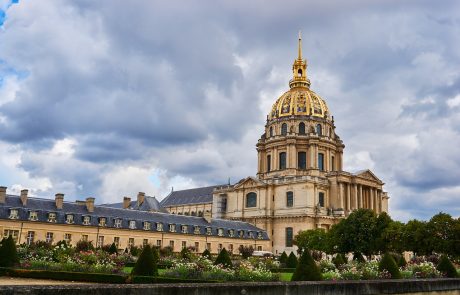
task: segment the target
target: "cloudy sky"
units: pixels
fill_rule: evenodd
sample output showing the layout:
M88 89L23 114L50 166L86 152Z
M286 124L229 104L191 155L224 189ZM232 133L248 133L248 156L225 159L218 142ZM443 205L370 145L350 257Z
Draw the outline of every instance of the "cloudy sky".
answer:
M391 197L390 212L395 219L427 218L440 211L460 216L460 2L456 1L273 1L84 1L21 1L0 0L0 184L8 187L11 193L27 187L36 196L51 197L62 191L70 201L94 195L99 202L118 201L125 195L134 196L139 190L163 199L171 188L177 189L235 181L256 173L256 142L262 133L266 117L271 105L288 87L292 62L296 55L297 31L303 31L303 52L309 63L308 73L313 89L325 99L335 119L337 131L346 145L344 159L347 172L369 168L383 180Z

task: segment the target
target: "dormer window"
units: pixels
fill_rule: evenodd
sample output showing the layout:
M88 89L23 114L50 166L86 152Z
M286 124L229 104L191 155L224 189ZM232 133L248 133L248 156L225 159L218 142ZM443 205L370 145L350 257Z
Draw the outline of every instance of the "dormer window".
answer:
M207 227L206 230L206 234L208 235L212 235L212 228L211 227Z
M10 209L10 212L9 219L17 219L19 218L18 214L18 210L16 209Z
M121 228L122 224L122 219L116 218L118 219L115 219L114 223L114 227L117 228Z
M175 224L169 224L169 231L171 232L175 232L176 231L176 227Z
M156 226L156 230L159 231L163 231L163 224L161 223L157 223Z
M91 221L91 217L89 216L84 216L83 219L83 225L90 225Z
M182 225L181 228L182 233L188 233L188 226L186 225Z
M229 237L234 237L234 231L235 230L231 229L227 231L229 232L228 233Z
M254 233L250 231L248 234L249 234L249 238L252 239L254 238Z
M74 222L74 216L71 214L67 214L66 217L66 223L69 224L73 224Z
M238 233L239 237L242 238L244 237L244 231L242 230L241 229Z
M48 222L55 223L56 221L56 213L52 212L48 214Z
M151 228L151 223L149 222L144 222L144 224L143 229L146 230L150 230Z
M200 227L199 226L195 226L194 229L194 234L200 234Z
M104 227L106 226L106 219L105 217L101 217L100 219L99 217L99 226Z
M258 232L257 234L257 238L260 239L264 238L263 237L261 232Z
M132 229L136 229L136 221L134 220L130 220L129 223L129 228Z
M37 221L38 219L38 215L36 211L30 211L29 214L29 220L32 221Z
M219 228L218 231L218 236L223 236L224 234L224 230L221 228Z

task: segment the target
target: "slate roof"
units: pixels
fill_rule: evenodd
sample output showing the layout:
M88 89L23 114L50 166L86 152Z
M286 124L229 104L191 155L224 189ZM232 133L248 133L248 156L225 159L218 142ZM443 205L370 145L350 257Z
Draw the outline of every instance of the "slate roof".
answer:
M145 196L144 201L139 207L136 199L130 202L130 209L144 211L154 211L167 213L167 210L163 208L160 204L160 203L155 197ZM113 203L101 204L100 206L123 209L123 202L119 202L121 203Z
M122 219L121 228L133 230L129 228L129 221L136 221L136 230L143 231L143 222L151 222L151 231L156 232L156 223L163 223L163 232L169 232L169 224L176 224L174 233L182 233L181 225L188 225L188 234L194 235L194 226L200 226L200 235L206 235L206 228L211 228L212 232L212 236L218 236L218 228L224 229L223 237L229 237L229 229L235 230L235 238L239 230L244 232L242 238L247 239L251 239L249 233L252 232L255 240L260 232L260 239L268 240L268 234L263 230L258 228L251 224L244 222L219 219L212 219L210 223L201 217L178 215L166 213L142 211L138 210L113 208L99 205L95 205L94 212L88 212L86 206L73 202L64 202L61 210L57 209L55 205L55 200L49 199L29 197L27 201L27 205L23 207L19 196L11 195L7 195L5 204L0 204L0 219L9 219L11 209L18 209L19 220L28 220L30 211L36 211L38 216L37 222L44 222L48 223L48 213L56 213L56 223L66 225L66 214L74 214L74 224L79 225L83 225L83 216L91 216L91 221L89 226L98 226L98 220L101 216L106 218L106 227L114 227L115 219Z
M213 186L203 187L184 190L176 191L172 191L166 198L161 201L161 206L166 207L180 205L200 204L207 203L212 203L212 198L213 190L218 187L222 187L222 185L217 185Z

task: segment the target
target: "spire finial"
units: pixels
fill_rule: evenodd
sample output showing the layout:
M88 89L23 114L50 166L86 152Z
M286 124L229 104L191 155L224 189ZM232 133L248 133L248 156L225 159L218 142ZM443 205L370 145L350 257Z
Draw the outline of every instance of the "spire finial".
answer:
M299 29L298 38L298 59L301 60L302 58L302 43L301 32Z

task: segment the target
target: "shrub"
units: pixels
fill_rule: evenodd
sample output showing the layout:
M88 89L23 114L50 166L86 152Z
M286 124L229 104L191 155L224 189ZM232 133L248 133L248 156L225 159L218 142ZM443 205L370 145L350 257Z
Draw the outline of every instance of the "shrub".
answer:
M385 253L379 263L379 271L381 271L381 272L385 270L389 272L391 274L391 278L394 279L399 279L401 278L401 274L397 265L393 258L389 253Z
M338 268L343 265L346 264L346 259L344 254L340 253L339 253L332 259L332 263L334 263L334 265Z
M233 265L231 261L231 259L226 249L224 248L223 248L217 257L214 263L214 265L223 265L224 267L231 268Z
M18 263L19 261L18 257L15 243L12 237L10 235L8 238L4 238L1 243L0 250L0 267L11 267Z
M291 281L317 281L322 279L321 272L318 266L317 266L308 249L305 249L302 254L299 261L296 269L292 277Z
M159 250L161 258L162 257L167 257L172 256L173 252L173 248L169 246L165 246L167 247L164 247Z
M118 252L118 250L115 244L116 243L112 243L110 246L110 247L107 252L111 254L117 254Z
M159 252L157 248L158 247L152 247L151 249L153 256L154 261L156 265L158 265L160 258Z
M78 252L85 251L93 251L95 249L92 243L92 241L87 241L81 240L77 242L75 250Z
M211 260L212 258L210 251L207 249L205 249L202 254L202 258L203 257L207 259Z
M129 249L129 253L131 253L131 255L135 256L139 256L139 252L140 254L142 249L139 247L133 245L133 247L132 245Z
M279 262L283 264L284 266L287 262L288 257L286 252L284 250L279 259Z
M436 268L432 262L421 262L417 264L410 263L406 268L407 270L412 272L415 278L435 278L442 277L442 273L436 269Z
M397 263L399 267L404 267L408 264L407 263L403 255L400 255L398 260Z
M150 246L146 245L143 249L132 271L133 276L134 275L145 276L157 276L158 274L157 263L156 263L154 255Z
M187 248L183 248L180 253L180 256L182 259L189 260L191 259L191 253Z
M246 246L240 245L239 249L238 249L240 254L242 255L243 259L247 259L247 258L251 257L254 251L254 248L251 246Z
M455 278L458 277L457 271L453 264L452 263L448 258L446 255L442 255L436 268L436 269L442 273L447 277L451 278Z
M298 261L296 256L295 256L294 252L291 252L290 255L289 255L286 263L286 267L289 268L296 268L297 266Z
M363 254L359 252L355 252L353 256L353 260L358 262L361 263L365 262L365 259L363 255L361 255Z

